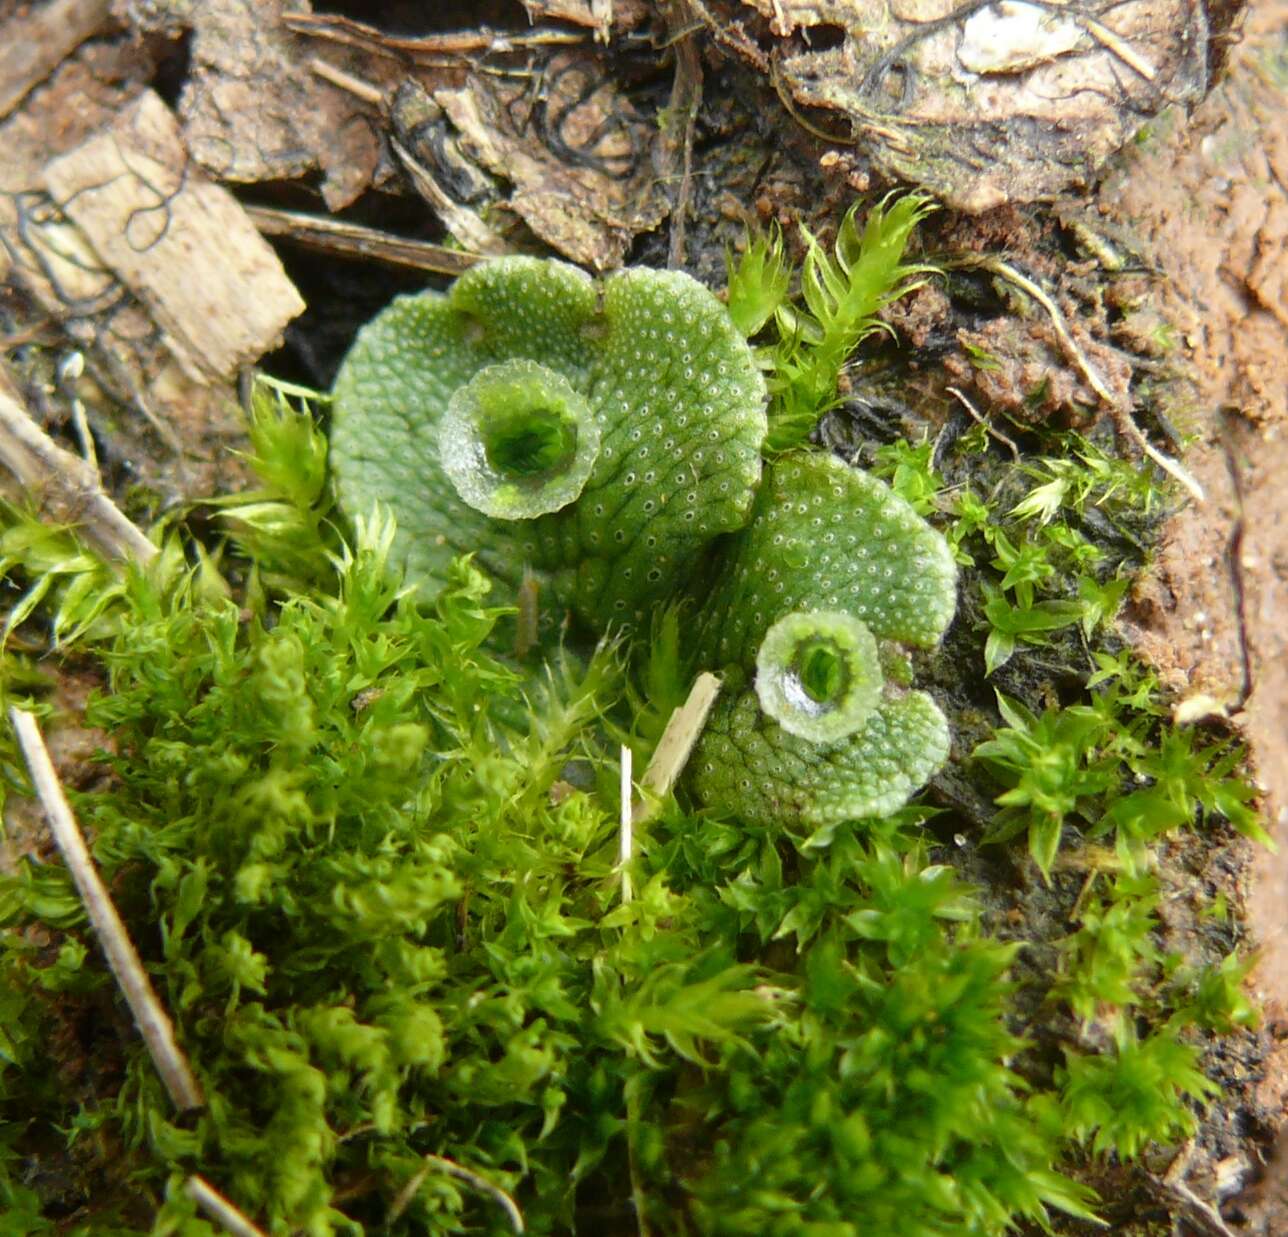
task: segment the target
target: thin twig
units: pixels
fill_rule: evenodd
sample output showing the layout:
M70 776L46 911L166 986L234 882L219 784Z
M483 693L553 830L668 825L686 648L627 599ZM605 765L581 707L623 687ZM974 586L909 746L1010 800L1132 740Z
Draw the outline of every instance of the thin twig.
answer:
M157 996L94 863L69 806L34 715L14 705L9 710L10 719L56 843L73 878L89 917L154 1063L175 1106L181 1111L200 1108L204 1102L200 1087L176 1041L172 1023Z
M261 233L285 238L299 244L329 252L381 261L388 265L456 276L480 261L480 255L427 242L401 237L372 228L325 216L248 205L245 210Z
M525 1224L518 1206L507 1192L480 1174L442 1156L428 1154L423 1157L424 1165L407 1183L392 1203L387 1218L387 1225L391 1225L406 1209L431 1171L436 1170L465 1182L480 1192L492 1197L504 1210L515 1233L525 1233Z
M385 102L385 95L380 89L364 79L330 64L319 57L311 57L308 63L312 72L338 88L343 89L370 104L379 107Z
M693 179L692 162L695 125L703 91L703 72L694 31L695 27L686 0L671 0L668 10L668 21L673 32L685 30L674 42L675 74L669 103L665 140L668 166L666 173L668 179L673 175L675 162L679 163L679 180L672 206L668 266L675 270L685 264L685 242Z
M721 688L721 680L714 674L704 672L697 677L683 705L673 711L640 782L640 788L643 793L632 809L633 824L637 826L651 818L673 787L688 760Z
M1180 463L1153 447L1132 417L1130 407L1111 392L1072 335L1062 312L1053 299L1036 283L999 258L986 256L975 260L974 264L990 271L1009 281L1035 299L1049 315L1060 342L1095 393L1114 413L1116 426L1136 443L1139 449L1188 490L1198 503L1204 503L1205 495L1201 485Z
M146 563L158 553L156 546L124 515L103 490L98 473L91 465L56 444L35 422L17 402L0 389L0 464L13 474L40 508L61 522L73 523L108 561Z
M1017 462L1020 458L1020 452L1014 441L993 426L990 420L986 419L974 406L964 393L956 387L948 386L946 391L956 397L975 421L982 426L987 434L1008 447Z
M619 865L621 872L621 898L623 904L629 904L633 897L629 868L633 852L633 815L632 811L633 755L631 748L623 744L620 751Z
M1115 32L1095 19L1083 16L1079 22L1089 34L1148 81L1153 82L1157 76L1157 71L1152 64L1130 44Z
M185 1182L184 1191L208 1217L214 1220L235 1237L266 1237L264 1231L247 1218L243 1212L199 1175L193 1174Z
M401 59L404 55L416 60L428 56L476 57L480 55L509 53L532 47L573 45L586 42L586 35L552 28L537 29L525 34L497 31L484 27L473 30L413 37L399 37L388 35L375 27L338 15L295 12L283 15L282 24L292 32L357 47L367 51Z

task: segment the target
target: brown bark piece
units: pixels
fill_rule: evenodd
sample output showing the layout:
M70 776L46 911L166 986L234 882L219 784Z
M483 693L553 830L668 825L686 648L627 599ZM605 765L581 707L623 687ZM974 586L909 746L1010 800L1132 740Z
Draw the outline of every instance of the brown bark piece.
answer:
M667 211L651 159L658 128L642 118L619 88L601 56L560 50L544 64L542 90L533 93L525 83L473 74L464 86L431 92L479 164L516 186L508 204L540 238L574 261L602 270L618 267L636 233L656 227Z
M53 0L51 2L12 19L0 27L0 117L7 116L33 88L46 78L82 43L100 30L109 18L109 0Z
M49 82L30 97L23 108L0 126L0 261L0 280L14 272L39 302L62 319L75 310L90 312L119 298L117 281L101 267L85 238L63 220L44 191L40 173L47 161L83 142L140 91L136 82L151 73L151 66L128 47L113 45L93 47L63 65Z
M362 102L314 74L308 66L310 44L283 26L283 9L308 13L309 4L294 0L204 0L192 10L191 72L179 105L187 145L194 159L218 179L244 183L299 178L319 169L323 172L322 196L329 210L336 211L353 202L370 184L383 156L379 129ZM383 81L393 63L352 51L341 56L332 49L327 58L369 80Z
M797 102L843 112L885 176L922 184L955 209L979 213L1004 203L1037 201L1082 183L1133 135L1143 120L1169 105L1196 103L1207 90L1208 29L1201 6L1189 0L1130 0L1093 17L1081 7L1006 1L958 5L948 0L741 0L768 20L770 31L783 39L778 73ZM827 36L811 47L811 31Z
M305 307L276 256L228 191L211 183L188 159L175 119L158 95L148 91L118 115L110 129L45 167L46 186L65 212L83 231L104 261L147 306L188 375L199 381L227 377L274 346L286 324Z
M156 68L143 42L119 40L89 42L63 64L0 127L0 279L13 279L84 353L88 378L101 392L92 404L107 405L112 398L138 415L112 416L113 449L128 460L136 478L170 501L227 488L241 478L241 467L226 446L239 438L243 427L231 386L197 384L181 370L144 305L98 255L84 232L56 206L44 187L44 165L109 129L118 113L136 99Z

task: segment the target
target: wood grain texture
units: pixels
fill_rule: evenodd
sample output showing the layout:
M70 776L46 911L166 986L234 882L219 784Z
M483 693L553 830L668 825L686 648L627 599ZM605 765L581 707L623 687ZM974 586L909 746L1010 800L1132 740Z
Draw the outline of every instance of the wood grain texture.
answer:
M257 359L276 344L285 325L305 307L275 254L233 196L210 181L189 159L175 118L157 94L147 91L119 113L110 127L45 167L45 185L66 216L79 225L105 264L137 295L166 334L169 347L191 378L214 382Z

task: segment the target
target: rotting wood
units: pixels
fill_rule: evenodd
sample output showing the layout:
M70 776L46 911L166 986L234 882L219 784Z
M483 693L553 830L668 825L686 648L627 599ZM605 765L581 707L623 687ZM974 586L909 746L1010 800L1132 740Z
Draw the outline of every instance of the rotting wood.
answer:
M303 301L287 277L278 258L232 195L206 178L188 159L176 119L156 93L148 91L118 115L109 129L45 167L45 183L65 214L79 225L105 263L139 297L168 336L169 347L188 375L198 382L222 379L274 347L287 323L305 309Z
M6 23L0 29L0 117L6 116L38 85L54 71L71 52L105 26L109 18L111 0L54 0Z

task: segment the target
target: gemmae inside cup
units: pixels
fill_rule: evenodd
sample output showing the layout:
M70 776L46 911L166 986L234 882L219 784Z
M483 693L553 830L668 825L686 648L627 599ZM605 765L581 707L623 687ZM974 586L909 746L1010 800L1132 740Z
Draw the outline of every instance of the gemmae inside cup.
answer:
M533 518L558 510L575 500L585 487L599 453L600 433L596 417L584 398L558 373L528 359L513 359L483 368L452 395L439 427L439 450L443 467L463 501L492 518L510 520Z
M762 709L791 734L817 742L837 741L853 733L866 722L881 699L883 680L875 638L863 622L839 610L788 613L769 629L758 651L755 687Z

